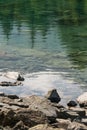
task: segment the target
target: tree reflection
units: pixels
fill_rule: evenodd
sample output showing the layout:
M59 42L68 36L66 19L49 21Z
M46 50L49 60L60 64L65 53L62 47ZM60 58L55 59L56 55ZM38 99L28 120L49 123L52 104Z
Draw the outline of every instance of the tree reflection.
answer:
M6 1L0 0L0 18L1 26L3 27L3 31L7 38L8 40L9 38L15 22L17 24L19 33L20 33L21 30L20 29L22 25L22 23L26 23L31 31L30 32L32 45L32 49L34 46L34 42L37 31L37 29L39 29L41 34L45 39L47 34L47 33L51 25L60 25L61 35L62 40L64 44L66 44L67 49L68 47L68 52L67 52L74 64L79 64L80 62L80 68L85 67L86 61L86 60L84 57L87 55L86 50L87 49L86 40L84 40L84 37L87 38L87 32L86 34L80 33L78 33L79 29L81 31L85 29L83 28L87 28L87 26L85 25L87 21L87 0L68 0L70 1L62 0L43 0L45 1L37 0L14 0L16 1L8 0L4 0ZM75 28L80 28L78 29L72 30L72 27L69 26L75 26ZM82 49L83 53L79 53ZM65 30L68 28L70 30ZM68 40L67 38L68 36ZM83 59L82 57L83 55ZM81 60L82 58L82 62Z

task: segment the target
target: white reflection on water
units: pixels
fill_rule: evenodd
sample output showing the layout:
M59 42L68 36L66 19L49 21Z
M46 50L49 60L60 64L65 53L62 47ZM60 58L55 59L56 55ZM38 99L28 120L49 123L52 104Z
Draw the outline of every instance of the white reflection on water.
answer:
M63 76L67 74L66 73L52 72L39 72L37 73L32 73L24 75L25 79L25 80L21 86L0 87L0 91L5 93L8 94L16 94L20 96L33 95L35 94L38 95L42 96L46 94L48 90L53 89L51 88L56 88L62 100L61 101L63 104L67 102L72 99L76 99L84 90L79 86L82 86L78 84L73 81L73 79L68 79ZM4 77L1 73L0 83L2 81L12 81L12 82L15 80L9 79L6 77Z

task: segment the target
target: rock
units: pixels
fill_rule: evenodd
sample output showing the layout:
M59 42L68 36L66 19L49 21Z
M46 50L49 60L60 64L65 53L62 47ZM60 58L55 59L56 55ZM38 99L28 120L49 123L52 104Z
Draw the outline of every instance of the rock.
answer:
M17 86L21 84L21 82L15 81L17 82L12 82L2 81L1 83L0 81L0 86L6 86L4 87L8 86L6 87L11 86Z
M17 114L12 110L8 110L7 108L7 111L5 111L3 119L2 124L4 127L7 126L13 127L18 121L19 120L15 118L15 114Z
M87 105L87 92L84 93L77 98L77 102L79 103L80 107L86 107Z
M73 107L77 106L77 103L74 101L69 101L67 104L68 107Z
M47 123L49 122L46 116L41 112L37 110L38 111L36 111L29 109L22 109L24 108L20 109L19 112L18 110L15 116L16 119L23 122L26 126L31 127L36 126L34 125Z
M28 103L30 109L35 110L41 111L41 112L47 116L50 120L51 121L53 121L54 118L54 122L56 117L57 117L57 111L58 109L54 106L53 106L51 102L45 98L43 98L39 96L31 95L33 96L30 96L23 98L23 102L26 103Z
M57 118L66 119L71 119L72 121L78 117L79 117L79 114L76 112L64 109L65 110L60 109L62 110L57 111Z
M87 126L87 118L83 118L81 122Z
M66 119L58 119L57 117L56 122L57 120L56 127L61 128L65 128L67 130L68 126L71 122L70 120Z
M28 130L28 127L24 125L25 124L21 121L20 121L11 129L14 130Z
M62 128L51 128L53 127L46 125L48 124L40 124L38 125L33 127L28 130L66 130Z
M6 96L9 98L12 99L18 99L20 98L16 95L11 94Z
M75 122L71 122L73 123L70 123L67 129L68 130L87 130L87 126L84 125L80 123Z
M19 81L24 81L24 78L19 74L18 78L16 79Z
M86 115L86 111L84 109L78 108L71 108L69 109L77 113L77 115L78 113L80 117L85 117Z
M0 96L4 96L6 95L2 92L0 92Z
M48 91L47 95L45 97L50 100L50 101L55 103L59 103L61 99L59 95L60 94L58 94L56 89L51 89L53 90Z

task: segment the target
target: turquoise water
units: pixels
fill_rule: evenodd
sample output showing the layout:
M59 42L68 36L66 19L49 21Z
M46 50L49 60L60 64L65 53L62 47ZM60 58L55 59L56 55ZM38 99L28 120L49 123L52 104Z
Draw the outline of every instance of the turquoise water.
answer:
M86 88L87 78L87 4L86 0L81 1L75 0L68 0L70 1L62 0L64 1L58 0L46 0L42 1L38 0L17 0L13 1L11 0L7 0L3 1L4 0L0 1L0 70L1 72L10 71L19 71L24 74L29 73L34 73L45 72L48 76L47 72L54 72L54 76L56 71L57 72L63 73L64 71L63 77L68 80L72 79L73 81L77 83L79 87L78 87L81 92L86 91L87 87ZM57 87L54 83L54 87L58 88ZM73 96L78 95L78 91L77 93ZM62 80L60 84L61 86L62 82ZM64 86L62 87L66 86L66 82Z

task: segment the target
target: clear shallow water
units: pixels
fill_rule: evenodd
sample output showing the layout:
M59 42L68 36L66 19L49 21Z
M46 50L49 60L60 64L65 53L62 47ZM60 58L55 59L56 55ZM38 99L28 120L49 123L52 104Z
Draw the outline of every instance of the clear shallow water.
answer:
M87 84L86 86L87 80L87 3L85 0L81 1L73 0L67 1L55 0L55 3L53 0L43 1L35 0L37 1L31 0L21 0L17 1L7 0L4 2L0 0L0 68L1 72L8 71L19 71L24 74L29 73L36 73L39 77L42 76L42 83L37 83L42 85L38 86L38 94L43 93L41 92L39 93L39 90L43 90L44 75L38 72L46 72L47 79L49 80L49 75L53 77L49 81L54 80L56 84L53 82L53 87L57 88L60 92L60 87L61 85L61 92L67 95L71 92L73 98L77 96L82 92L87 90ZM67 73L62 76L69 82L71 78L75 84L66 84L66 80L64 83L62 77L55 81L55 76L58 77L59 75L58 73L63 73ZM21 95L22 93L20 89L14 88L16 89L11 91L18 93L17 92ZM33 86L34 88L31 92L30 87L28 93L35 92L35 87ZM66 88L68 87L72 88L66 94ZM48 88L51 88L50 84L44 85ZM3 89L7 92L12 92L8 89ZM38 79L33 78L32 82L33 82ZM26 94L27 87L24 92ZM50 71L53 74L49 74ZM78 89L72 89L76 87ZM59 82L61 83L56 86ZM55 72L59 72L57 73L55 75ZM72 94L74 91L74 95Z

